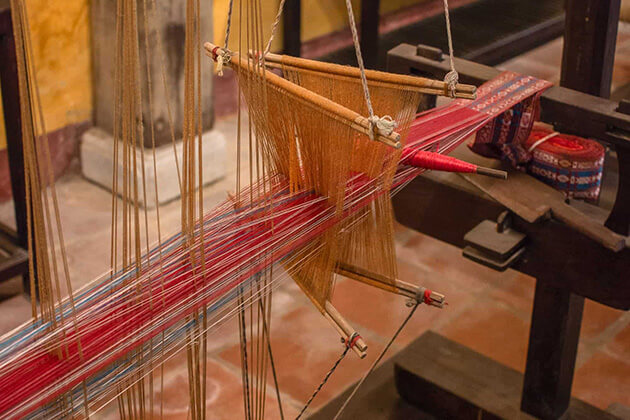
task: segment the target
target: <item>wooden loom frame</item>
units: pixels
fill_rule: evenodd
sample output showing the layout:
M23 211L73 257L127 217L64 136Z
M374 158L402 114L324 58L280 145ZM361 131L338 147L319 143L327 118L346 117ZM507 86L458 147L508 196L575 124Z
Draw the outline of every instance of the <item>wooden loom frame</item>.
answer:
M438 417L459 418L530 418L527 413L539 418L555 419L567 414L575 418L611 418L607 413L570 397L584 300L588 298L618 309L630 310L630 286L626 280L630 268L630 248L612 249L608 244L620 237L628 244L630 224L630 109L627 102L617 103L578 91L605 96L609 93L620 1L569 0L563 64L563 87L553 87L542 95L542 119L564 130L599 139L615 148L619 159L619 185L616 202L610 214L592 209L606 220L605 229L601 221L596 234L575 227L577 219L563 220L554 213L554 206L565 205L561 197L551 204L548 198L562 196L528 176L514 176L500 189L493 183L478 179L472 182L490 196L473 192L454 176L446 182L430 177L419 177L395 197L394 202L397 217L403 224L460 247L464 245L463 236L480 221L495 218L507 209L513 228L527 235L531 245L525 248L526 259L516 261L514 268L537 279L526 369L523 375L429 331L376 374L371 388L358 403L368 403L370 392L375 395L395 383L405 402ZM450 69L446 64L418 54L425 48L402 44L389 52L389 70L409 74L431 74L438 79ZM464 60L456 60L461 81L479 84L499 74L495 69ZM531 207L548 206L538 217L526 215L527 207L523 207L517 198L525 189L530 193ZM429 196L440 205L418 210L417 201L420 194ZM343 395L323 409L315 418L325 418L337 408ZM391 401L391 415L403 412L411 406ZM435 369L408 370L415 363L436 363ZM464 380L482 372L489 376L469 384ZM495 395L495 401L474 393L481 384L487 396ZM453 386L454 377L465 381L458 387ZM576 74L567 70L581 68L584 73ZM442 212L439 218L429 217L437 210ZM383 399L377 402L382 407L390 402ZM586 16L593 25L583 25ZM395 378L387 379L395 369ZM456 362L459 370L452 368ZM557 246L561 237L562 247Z

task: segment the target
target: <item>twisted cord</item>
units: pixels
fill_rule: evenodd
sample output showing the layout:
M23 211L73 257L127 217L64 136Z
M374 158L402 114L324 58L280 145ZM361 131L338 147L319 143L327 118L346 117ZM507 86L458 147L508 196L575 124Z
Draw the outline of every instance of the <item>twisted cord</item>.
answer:
M444 77L444 81L448 86L449 92L452 97L456 96L455 95L457 85L459 76L455 68L454 61L454 53L452 37L450 17L448 2L448 0L443 0L447 34L449 52L450 70Z
M230 34L233 5L233 0L230 0L227 18L226 35L225 33L224 49L228 49L228 43Z
M295 420L299 420L311 403L321 390L332 374L347 354L349 350L353 347L359 337L359 335L355 332L346 342L344 350L332 367L327 373L322 381L306 403L298 415Z
M224 51L228 51L228 45L230 33L233 7L233 0L230 0L227 18L226 31L225 36L224 47ZM217 54L216 65L216 71L219 76L223 76L223 67L226 60L223 54Z
M267 55L270 51L271 45L277 31L277 27L279 26L280 20L282 16L283 11L285 2L287 0L281 0L279 6L277 14L274 22L272 26L272 29L271 34L264 51L263 56L263 57Z
M373 371L389 349L400 333L414 314L418 307L418 305L424 301L421 297L421 300L415 300L415 303L407 316L378 357L373 363L370 368L361 379L354 388L352 392L345 401L339 410L333 420L338 420L343 412L346 408L350 401L367 378Z
M370 139L374 140L374 127L380 133L387 135L391 134L398 124L389 116L380 117L375 116L372 104L367 81L364 64L359 41L351 0L345 0L355 51L360 72L362 86L365 100L369 115L368 120L370 124Z

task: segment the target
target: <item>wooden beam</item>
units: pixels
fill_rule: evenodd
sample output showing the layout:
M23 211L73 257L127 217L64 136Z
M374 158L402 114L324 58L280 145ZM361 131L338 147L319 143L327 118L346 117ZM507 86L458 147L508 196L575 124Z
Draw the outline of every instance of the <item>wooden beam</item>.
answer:
M529 339L529 343L521 406L523 411L542 419L556 419L561 417L568 408L571 396L571 391L584 303L584 298L564 290L553 287L543 280L537 280Z
M567 0L566 11L566 18L561 79L560 84L565 87L609 99L610 94L620 7L620 0Z

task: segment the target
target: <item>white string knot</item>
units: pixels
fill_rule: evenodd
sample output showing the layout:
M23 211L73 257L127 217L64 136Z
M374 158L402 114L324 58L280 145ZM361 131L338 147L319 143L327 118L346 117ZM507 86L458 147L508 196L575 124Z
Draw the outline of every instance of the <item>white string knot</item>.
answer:
M374 126L379 134L386 136L391 135L398 125L396 121L392 117L388 115L381 117L375 116L377 115L373 115L367 118L370 125L370 139L374 141Z
M217 57L216 64L216 71L218 76L223 76L223 67L224 63L223 56L219 54Z
M459 80L459 76L457 71L455 70L451 70L445 75L444 80L444 81L447 85L450 96L454 98L455 97L457 85Z
M540 145L550 139L559 135L561 133L557 132L553 132L538 140L534 143L532 145L528 150L529 153L532 153L534 149L535 149Z
M223 69L224 65L226 65L230 62L231 58L230 54L225 50L221 53L217 54L216 65L217 76L223 76Z

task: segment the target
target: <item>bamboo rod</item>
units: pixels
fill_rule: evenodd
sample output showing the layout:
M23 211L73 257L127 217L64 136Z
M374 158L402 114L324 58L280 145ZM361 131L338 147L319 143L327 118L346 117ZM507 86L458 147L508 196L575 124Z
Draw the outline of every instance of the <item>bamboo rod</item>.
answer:
M426 289L398 279L392 280L379 274L349 264L339 263L335 271L339 274L354 280L391 292L393 287L396 293L409 298L414 299L423 294ZM445 296L434 291L430 291L429 301L422 301L431 306L442 308L445 303Z
M423 93L433 93L445 96L450 96L448 84L444 82L421 77L412 76L372 70L366 70L365 75L368 80L396 85L402 85L410 88L414 88ZM360 77L360 69L354 67L284 55L269 53L265 56L265 62L276 68L278 64L293 67L354 78ZM472 85L460 84L458 83L455 90L455 98L476 99L476 87ZM252 51L249 55L256 56ZM424 90L429 90L429 92L424 92Z
M325 306L325 316L333 325L346 341L348 340L354 335L356 331L345 319L329 301L326 301ZM366 357L367 346L363 339L360 336L356 341L355 345L352 348L359 357L362 358Z
M429 95L442 96L451 96L449 95L445 95L444 89L440 87L417 87L398 83L398 84L376 80L371 81L378 83L382 86L394 88L401 88L401 87L421 93ZM459 99L466 99L473 100L477 97L475 93L456 92L455 97ZM270 69L277 69L281 70L287 67L279 63L266 61L265 66ZM304 69L304 70L312 73L316 73L316 70Z
M305 103L315 108L323 109L325 111L334 115L343 120L354 129L364 134L369 135L371 126L368 119L351 110L315 93L293 83L265 69L265 77L266 81L291 94ZM400 148L400 134L395 132L385 135L379 132L374 132L374 139L382 143L395 148ZM216 60L215 54L222 55L225 51L211 43L207 42L204 45L207 55ZM228 64L233 66L235 65L241 68L247 68L247 61L237 54L233 54Z

